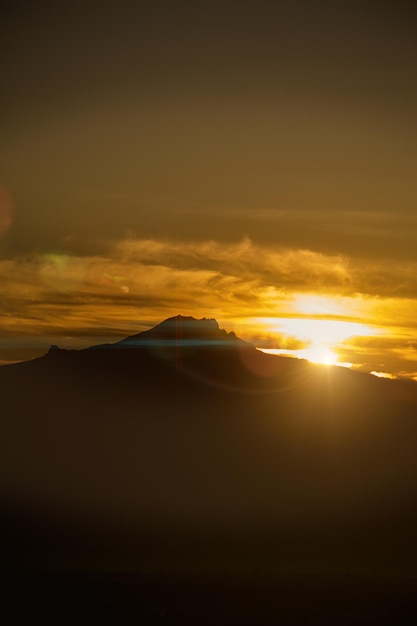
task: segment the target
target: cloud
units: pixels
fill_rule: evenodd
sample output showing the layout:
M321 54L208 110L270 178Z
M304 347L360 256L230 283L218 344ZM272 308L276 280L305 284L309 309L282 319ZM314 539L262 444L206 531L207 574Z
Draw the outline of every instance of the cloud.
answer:
M108 246L105 252L81 256L57 252L0 260L0 311L2 318L0 341L9 358L12 352L10 345L5 345L6 337L40 339L47 349L47 342L77 347L102 340L116 340L135 331L139 332L170 315L178 313L215 317L227 328L249 338L261 335L249 322L255 318L300 317L346 319L385 327L386 334L392 326L404 328L398 344L404 352L411 337L415 337L416 283L417 269L414 265L380 261L365 265L342 255L328 255L305 249L292 249L258 245L247 238L234 243L225 243L213 240L202 241L183 241L168 239L141 239L132 236ZM297 311L297 302L307 302L303 294L321 294L323 298L307 298L308 303L323 306L323 311ZM374 343L369 350L395 355L392 348ZM370 351L359 342L356 346L363 358ZM296 346L300 338L285 338ZM335 309L329 307L332 299L339 304ZM352 350L347 344L343 348L346 354ZM372 370L379 371L378 364L373 363ZM347 355L343 360L357 362Z
M93 306L101 307L105 315L107 307L148 307L162 309L185 307L222 310L226 315L240 317L274 307L295 289L324 289L332 285L343 285L348 278L346 262L338 257L329 257L306 250L274 251L257 246L247 239L228 245L213 241L201 242L188 242L128 239L109 247L106 255L77 256L55 253L0 261L2 312L11 320L17 316L50 323L53 309L58 317L65 307L78 308Z
M259 245L246 238L237 243L226 243L212 240L188 242L147 239L143 240L133 238L119 242L111 253L129 263L135 262L142 265L163 267L181 271L194 272L201 270L236 278L240 280L251 281L280 290L337 293L347 295L361 294L370 296L412 298L417 297L417 262L407 262L382 259L371 261L339 254L326 254L306 249Z
M417 216L415 212L404 210L398 207L396 211L357 209L346 210L336 207L332 209L321 209L315 206L304 208L275 208L215 206L203 207L199 206L173 209L179 220L191 216L203 220L206 227L216 223L218 232L226 231L230 234L243 228L257 236L263 242L284 240L293 248L307 247L331 254L335 250L351 257L361 256L366 262L387 259L416 262L416 248Z
M370 373L374 372L383 373L387 377L399 377L406 376L410 378L414 378L417 359L417 329L411 327L406 329L393 326L387 330L389 334L380 334L376 336L352 336L334 349L340 360L353 363L355 369Z
M255 245L248 237L237 243L228 244L215 241L191 242L143 240L125 240L116 247L121 257L130 262L135 261L143 264L164 266L191 272L202 270L230 277L235 277L240 281L253 280L265 286L286 289L293 289L298 286L314 287L339 284L343 285L348 278L347 267L349 263L347 259L340 256L330 256L307 250L299 250L272 248Z

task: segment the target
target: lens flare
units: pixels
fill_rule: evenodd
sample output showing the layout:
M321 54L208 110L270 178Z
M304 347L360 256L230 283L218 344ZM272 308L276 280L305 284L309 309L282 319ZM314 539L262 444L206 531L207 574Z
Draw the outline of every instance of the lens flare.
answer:
M124 284L120 284L120 282L125 280L124 276L119 275L109 274L107 273L102 276L101 283L105 285L117 285L123 293L127 294L130 292L130 288L128 285Z
M54 291L65 293L75 292L79 288L80 282L80 277L74 267L70 256L59 253L45 253L39 259L39 275L43 285Z

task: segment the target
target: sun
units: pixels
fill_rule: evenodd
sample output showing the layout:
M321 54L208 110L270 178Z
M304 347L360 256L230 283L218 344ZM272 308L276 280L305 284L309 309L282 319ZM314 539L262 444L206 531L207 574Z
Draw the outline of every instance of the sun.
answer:
M305 350L305 357L312 362L325 365L336 365L338 361L337 355L326 345L314 345Z
M305 359L313 363L318 364L331 366L335 365L339 365L347 367L351 367L352 363L340 363L337 356L334 351L330 349L327 345L313 344L310 347L298 350L280 349L275 349L261 348L261 351L271 354L294 356L298 358Z
M277 347L269 348L260 348L267 352L301 358L321 365L351 367L353 363L339 360L340 353L342 353L344 345L353 338L375 336L378 332L376 328L362 322L360 312L342 297L338 298L317 294L294 294L287 307L280 316L256 318L254 320L257 326L262 328L272 338L276 336Z

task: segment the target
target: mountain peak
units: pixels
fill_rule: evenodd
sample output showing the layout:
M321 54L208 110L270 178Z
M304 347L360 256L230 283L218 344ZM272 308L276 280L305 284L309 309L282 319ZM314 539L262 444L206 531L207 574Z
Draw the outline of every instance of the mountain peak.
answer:
M225 329L220 329L218 322L213 318L208 318L204 317L199 319L190 316L176 315L165 320L151 329L124 339L120 343L124 345L128 344L134 345L151 342L155 342L167 344L176 343L180 343L184 345L230 345L238 342L245 343L238 339L233 332L228 333Z
M218 331L220 330L218 322L213 318L207 318L205 317L198 319L191 316L182 316L180 314L167 319L155 327L153 330L157 328L177 329L181 330L197 332L212 331Z

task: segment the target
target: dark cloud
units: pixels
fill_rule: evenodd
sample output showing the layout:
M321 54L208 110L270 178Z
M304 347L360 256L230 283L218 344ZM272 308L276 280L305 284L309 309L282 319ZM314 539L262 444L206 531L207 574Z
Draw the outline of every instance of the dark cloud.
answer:
M328 254L416 259L415 229L410 221L417 199L414 178L416 88L414 78L417 45L411 28L414 11L408 3L378 7L378 12L339 3L303 3L248 2L213 4L169 3L73 4L67 7L7 8L0 26L2 77L2 142L0 148L1 182L15 203L14 222L3 245L9 254L52 249L90 255L101 254L102 242L125 237L130 228L142 237L233 241L247 235L261 244L311 249Z

